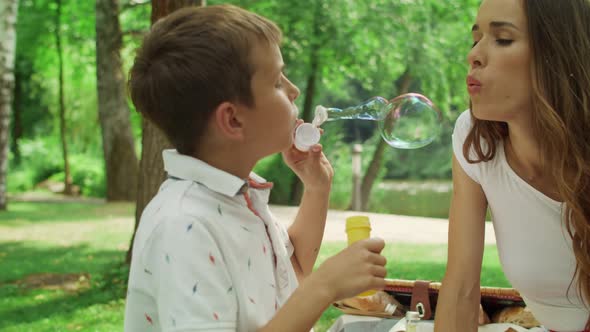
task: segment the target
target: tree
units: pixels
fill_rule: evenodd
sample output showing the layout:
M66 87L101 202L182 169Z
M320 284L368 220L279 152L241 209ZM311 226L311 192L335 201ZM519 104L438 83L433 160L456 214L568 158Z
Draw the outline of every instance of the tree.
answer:
M6 198L6 182L8 163L8 153L10 120L14 90L14 56L16 48L16 31L15 29L17 16L18 0L5 0L0 3L0 34L3 36L0 39L0 210L6 210L7 201Z
M301 117L305 122L311 122L312 116L313 101L316 94L317 82L321 67L322 66L320 57L321 45L327 41L322 39L321 30L321 23L325 21L325 14L322 9L322 1L315 1L314 6L312 22L312 33L310 37L311 41L311 46L309 49L309 67L304 94L303 109ZM303 194L303 185L301 181L298 177L293 177L291 188L291 194L290 203L295 205L299 203Z
M413 37L401 43L407 55L405 59L406 69L404 73L396 82L396 95L407 93L414 84L436 101L446 120L451 120L451 104L450 99L455 99L463 89L452 87L449 82L462 82L462 66L460 46L449 47L450 42L462 42L460 37L455 38L449 37L461 32L461 27L469 26L470 15L466 15L467 10L457 10L465 6L465 1L452 1L442 2L435 0L422 0L408 8L404 15L406 24L400 30ZM361 191L362 210L367 210L373 185L377 179L383 160L383 154L387 144L380 139L362 181ZM440 36L433 38L434 31ZM475 3L467 8L476 8ZM418 82L414 82L416 77Z
M392 98L403 92L402 85L406 71L409 67L408 91L421 93L429 97L441 110L443 117L443 130L450 128L458 109L465 105L467 98L463 84L465 72L464 58L469 46L469 34L465 32L470 25L477 4L476 0L414 0L410 1L388 0L313 0L302 2L240 0L239 4L269 17L280 25L284 33L283 53L290 79L301 87L302 94L299 102L303 117L311 117L314 106L318 104L340 107L355 105L374 96ZM364 149L367 155L363 164L366 171L363 188L367 204L373 184L378 182L381 176L403 169L412 174L421 174L427 167L432 175L434 166L450 170L448 143L444 141L449 133L444 131L440 138L427 149L416 151L402 151L387 149L385 144L374 138L380 134L371 123L347 121L325 125L328 135L342 134L348 143L355 138L350 133L361 127L362 134L355 139L363 141L372 134L371 145ZM284 173L268 180L275 182L275 188L284 187L283 181L288 180L291 192L290 203L296 204L299 188L292 176L285 180ZM434 147L441 161L427 162L433 155L424 153ZM342 160L333 146L326 146L325 152ZM391 165L393 159L398 167L384 171L382 164L386 162ZM403 157L414 160L421 157L422 163L409 163L402 161ZM342 180L337 178L349 174L341 170L335 174L335 183Z
M142 122L142 154L140 164L140 170L137 197L135 219L135 227L130 246L126 258L127 262L131 262L134 238L139 224L142 212L148 203L155 195L165 176L163 167L162 152L165 148L171 146L161 131L151 123L144 119ZM205 0L152 0L152 6L151 23L153 24L159 19L166 16L176 10L185 7L193 5L201 6L205 6Z
M55 27L54 34L56 45L56 50L58 58L58 92L59 114L60 135L64 166L64 194L69 195L73 195L73 188L68 152L68 145L66 135L67 128L66 127L66 113L64 95L64 68L62 40L60 31L61 24L62 0L56 0Z
M127 103L125 83L121 58L122 36L119 20L118 0L96 0L96 50L98 105L98 109L102 133L102 141L105 163L107 187L106 197L108 201L126 200L131 201L136 199L138 168L138 164L129 117L129 108Z
M367 210L372 187L378 177L379 172L382 164L384 151L388 145L383 139L380 139L378 144L374 151L373 156L362 180L361 187L361 211ZM410 72L410 68L408 68L401 77L397 91L400 95L408 92L412 79ZM351 201L351 207L354 200L354 195Z

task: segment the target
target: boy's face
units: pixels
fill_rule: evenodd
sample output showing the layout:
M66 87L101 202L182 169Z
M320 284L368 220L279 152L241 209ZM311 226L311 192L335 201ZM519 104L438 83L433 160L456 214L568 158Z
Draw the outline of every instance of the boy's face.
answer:
M248 121L244 130L247 139L255 154L262 157L288 149L293 143L293 134L296 124L298 112L294 102L299 95L299 90L282 72L284 65L279 46L265 43L259 43L252 49L251 60L255 70L252 78L251 85L254 103L252 107L245 112Z

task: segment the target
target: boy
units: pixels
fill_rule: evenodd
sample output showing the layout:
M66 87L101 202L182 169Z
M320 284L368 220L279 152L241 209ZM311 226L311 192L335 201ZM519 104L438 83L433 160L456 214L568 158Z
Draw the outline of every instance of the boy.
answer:
M169 177L143 213L134 244L126 308L125 331L309 331L331 302L358 294L368 289L384 288L385 259L379 254L384 245L382 240L373 239L360 242L328 260L315 272L311 273L323 235L333 170L318 144L305 154L292 148L293 129L300 123L294 103L300 92L282 73L283 64L279 46L281 33L275 24L257 15L232 6L185 8L156 23L143 42L130 73L129 87L132 99L138 110L165 133L176 149L163 151L164 164ZM304 183L305 191L297 218L288 231L273 220L267 204L271 184L250 171L262 157L282 151L287 164Z

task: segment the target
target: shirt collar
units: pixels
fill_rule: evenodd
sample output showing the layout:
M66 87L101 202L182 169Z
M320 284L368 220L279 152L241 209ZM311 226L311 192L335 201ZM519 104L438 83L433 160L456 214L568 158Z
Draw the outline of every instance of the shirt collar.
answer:
M226 196L235 196L248 188L248 179L242 179L236 176L214 167L196 158L178 153L175 149L165 149L162 153L165 171L171 176L185 180L189 180L200 183L210 189ZM248 176L257 183L262 184L266 183L265 179L252 172ZM269 183L269 187L273 185Z

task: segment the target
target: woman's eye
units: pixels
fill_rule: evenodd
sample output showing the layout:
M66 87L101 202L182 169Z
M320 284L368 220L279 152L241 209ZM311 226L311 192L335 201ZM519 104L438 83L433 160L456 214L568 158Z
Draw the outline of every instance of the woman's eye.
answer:
M505 39L497 39L496 42L498 45L504 46L508 46L508 45L512 44L513 40Z

